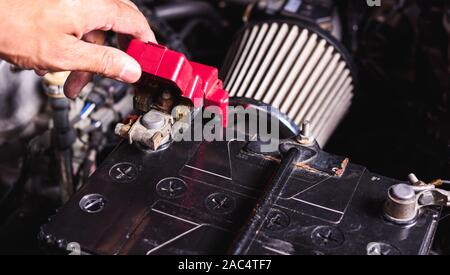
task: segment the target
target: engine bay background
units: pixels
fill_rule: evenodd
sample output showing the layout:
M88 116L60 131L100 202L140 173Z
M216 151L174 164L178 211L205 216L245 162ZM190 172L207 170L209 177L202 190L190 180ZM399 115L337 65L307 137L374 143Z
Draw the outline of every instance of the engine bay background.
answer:
M448 94L450 90L449 71L449 29L445 28L445 20L449 20L449 8L444 1L383 1L382 7L369 7L362 1L322 1L311 9L300 9L293 13L284 11L273 1L260 1L259 5L246 1L173 1L165 2L140 0L136 2L148 18L160 42L175 50L182 52L192 60L221 68L230 46L245 23L257 19L286 17L311 21L337 36L347 48L356 66L358 82L352 104L347 114L330 137L324 151L348 157L353 162L369 168L375 173L404 181L411 171L425 181L450 178ZM8 79L15 79L16 87L7 89L20 90L19 83L27 83L35 88L26 88L24 92L10 93L0 103L0 121L12 122L17 128L1 132L0 177L1 219L0 235L1 253L41 253L36 237L40 229L59 204L56 187L57 175L53 168L55 163L49 156L50 147L41 141L29 142L38 134L45 133L50 115L45 104L46 98L43 94L37 80L26 71L8 73ZM446 233L450 225L449 213L443 212L431 254L450 254L450 239ZM120 140L113 136L109 122L104 124L98 141L101 145L93 162L100 165ZM16 108L31 116L18 123L11 108L17 94L39 103L32 106L40 114L34 116L26 103L17 104ZM121 109L115 108L117 101L106 105L108 109L114 109L115 120L121 120ZM80 179L90 174L89 168L81 169ZM28 144L35 145L31 156L26 156ZM339 13L339 25L333 23L335 11ZM85 167L84 152L80 157L80 167ZM35 90L36 100L28 97L31 90ZM111 83L101 84L99 79L96 85L109 88ZM93 148L96 144L88 144L86 152Z

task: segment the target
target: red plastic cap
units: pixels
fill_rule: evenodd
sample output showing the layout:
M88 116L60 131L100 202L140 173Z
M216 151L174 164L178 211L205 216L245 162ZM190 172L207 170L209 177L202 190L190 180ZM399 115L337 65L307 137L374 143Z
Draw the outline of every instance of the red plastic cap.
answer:
M181 53L170 50L164 46L152 43L145 43L139 40L133 39L130 44L127 53L135 59L140 65L144 74L148 74L167 83L169 83L179 90L182 96L189 99L195 104L194 107L199 108L202 103L206 106L214 105L220 107L223 115L222 120L225 127L227 122L228 93L222 89L222 83L218 78L218 70L213 67L193 62L188 61L186 57Z

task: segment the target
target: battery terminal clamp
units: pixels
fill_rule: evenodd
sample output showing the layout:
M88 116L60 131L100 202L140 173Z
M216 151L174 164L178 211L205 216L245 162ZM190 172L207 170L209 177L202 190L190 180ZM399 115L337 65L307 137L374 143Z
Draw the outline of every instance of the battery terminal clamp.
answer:
M169 142L172 128L177 121L186 120L186 109L192 113L209 106L216 106L220 109L222 125L226 128L229 96L222 86L222 82L218 77L218 72L217 68L190 61L181 53L171 50L164 46L153 43L146 43L135 39L130 42L127 53L141 65L142 75L136 86L134 101L134 108L141 115L136 119L130 120L126 123L120 123L116 125L115 133L124 138L128 139L131 144L134 140L152 150L156 150L161 146Z
M425 207L434 206L442 206L440 207L450 206L450 192L444 189L438 188L440 180L437 180L430 183L426 183L417 179L417 177L413 174L409 174L409 184L405 183L401 183L391 186L388 191L387 198L384 205L384 216L391 221L398 224L410 224L414 222L420 213L420 210Z

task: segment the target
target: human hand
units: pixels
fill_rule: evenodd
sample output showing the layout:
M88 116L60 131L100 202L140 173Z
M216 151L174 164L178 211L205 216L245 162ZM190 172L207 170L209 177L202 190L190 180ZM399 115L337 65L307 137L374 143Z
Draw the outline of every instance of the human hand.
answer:
M104 31L113 31L120 34L128 35L146 42L156 42L154 35L145 17L131 1L127 0L13 0L0 0L0 14L2 19L0 23L0 57L22 68L34 69L38 74L42 75L49 71L73 71L65 83L65 94L69 97L74 98L90 80L95 73L129 83L135 83L140 77L142 72L139 64L131 57L119 49L103 46L105 36Z

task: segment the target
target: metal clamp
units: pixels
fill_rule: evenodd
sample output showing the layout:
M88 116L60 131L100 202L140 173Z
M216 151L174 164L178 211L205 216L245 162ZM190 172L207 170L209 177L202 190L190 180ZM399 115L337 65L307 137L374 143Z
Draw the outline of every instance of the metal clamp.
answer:
M421 208L429 206L450 206L450 192L442 189L436 188L436 184L432 183L427 184L417 179L413 173L409 177L411 184L402 183L391 186L388 191L387 198L384 205L384 214L387 219L398 224L408 224L414 222L418 215Z
M151 110L144 115L139 117L135 122L131 121L127 124L122 123L118 123L115 129L115 133L120 136L128 139L130 144L135 141L154 151L158 149L162 145L170 141L172 126L174 122L172 116L155 110Z

